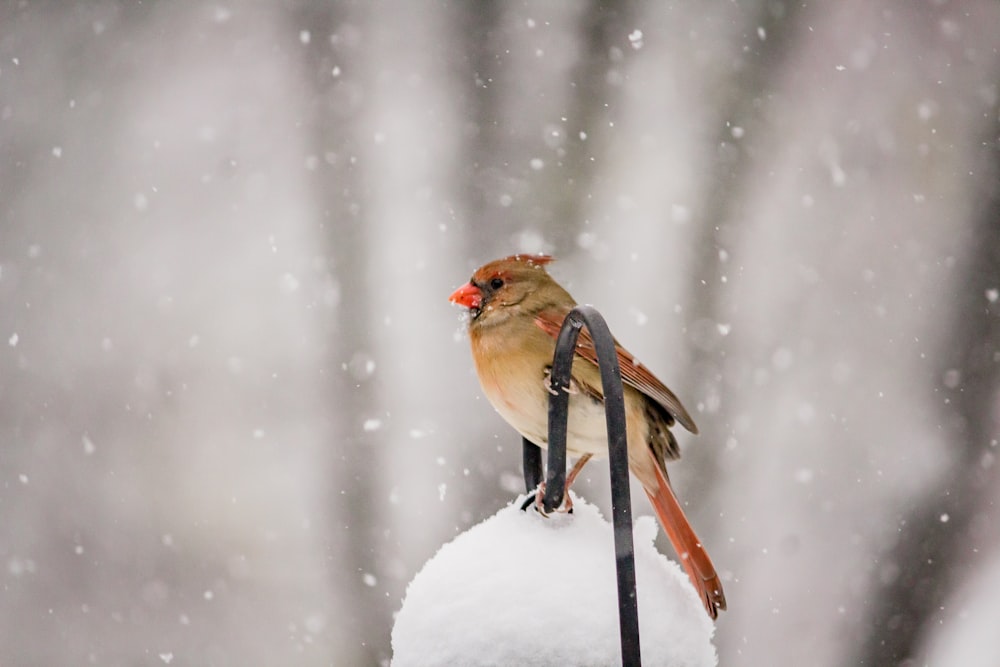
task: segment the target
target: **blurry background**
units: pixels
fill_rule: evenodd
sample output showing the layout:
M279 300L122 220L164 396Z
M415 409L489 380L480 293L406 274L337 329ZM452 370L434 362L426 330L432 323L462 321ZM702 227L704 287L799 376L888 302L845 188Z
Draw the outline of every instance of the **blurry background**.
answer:
M408 581L441 544L506 504L520 490L520 441L480 395L451 291L487 260L517 251L549 251L560 257L551 270L582 301L599 306L618 337L681 396L702 428L698 438L680 435L685 456L671 474L724 579L731 609L717 623L721 665L997 665L1000 573L1000 236L999 5L994 1L661 3L548 1L203 3L107 0L73 4L8 0L0 11L0 664L364 665L388 663L390 627ZM594 463L578 491L607 508L606 464Z

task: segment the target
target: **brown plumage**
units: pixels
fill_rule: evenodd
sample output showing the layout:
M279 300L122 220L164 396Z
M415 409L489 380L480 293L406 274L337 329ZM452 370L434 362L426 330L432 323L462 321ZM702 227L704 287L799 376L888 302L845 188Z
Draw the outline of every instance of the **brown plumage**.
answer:
M482 265L473 275L469 283L457 289L449 300L470 309L469 333L475 365L484 393L501 416L528 440L544 448L547 442L548 376L556 339L564 319L577 302L543 269L553 259L546 255L514 255ZM616 350L624 381L628 449L630 470L640 481L686 572L712 618L727 607L721 583L710 559L690 525L669 483L664 461L677 459L681 453L670 429L676 422L695 434L698 428L677 397L616 341ZM567 449L570 456L607 455L607 440L602 387L592 340L585 328L581 333L573 363L570 390Z

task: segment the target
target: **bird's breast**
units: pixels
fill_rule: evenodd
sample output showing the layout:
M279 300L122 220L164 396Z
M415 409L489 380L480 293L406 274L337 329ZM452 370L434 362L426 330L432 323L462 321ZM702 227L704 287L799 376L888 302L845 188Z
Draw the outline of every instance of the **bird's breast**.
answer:
M472 340L477 371L484 394L499 414L524 437L545 448L548 438L548 404L550 393L548 382L548 371L554 349L554 342L539 330L543 338L519 343L510 337L484 336ZM601 455L607 453L607 440L603 401L582 390L574 381L570 388L567 440L567 450L574 455L586 453Z

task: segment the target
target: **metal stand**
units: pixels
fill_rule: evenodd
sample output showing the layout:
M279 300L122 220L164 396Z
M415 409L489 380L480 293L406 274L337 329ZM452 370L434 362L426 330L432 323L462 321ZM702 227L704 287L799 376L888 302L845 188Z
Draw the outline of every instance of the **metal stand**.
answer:
M543 505L546 511L553 511L562 504L566 474L566 445L569 397L568 388L576 343L583 326L587 327L595 345L602 382L609 444L612 513L617 574L622 664L629 667L641 666L640 653L626 430L623 386L613 338L604 319L594 307L583 305L573 309L565 319L557 340L550 380L553 393L549 400L548 468ZM542 456L540 448L525 439L523 443L524 478L528 493L536 490L542 478Z

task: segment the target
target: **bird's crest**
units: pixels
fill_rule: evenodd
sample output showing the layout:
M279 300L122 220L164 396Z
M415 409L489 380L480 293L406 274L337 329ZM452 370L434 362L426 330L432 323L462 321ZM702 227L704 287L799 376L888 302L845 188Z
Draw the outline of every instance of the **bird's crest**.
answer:
M528 264L530 266L535 266L542 267L554 261L554 257L547 254L530 254L520 253L503 258L498 262L520 262Z

